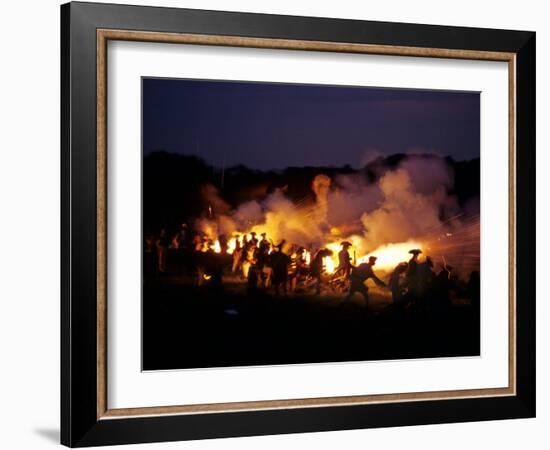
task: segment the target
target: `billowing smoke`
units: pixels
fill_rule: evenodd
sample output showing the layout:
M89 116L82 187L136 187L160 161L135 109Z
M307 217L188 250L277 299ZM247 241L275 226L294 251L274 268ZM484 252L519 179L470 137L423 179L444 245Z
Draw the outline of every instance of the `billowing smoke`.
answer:
M362 174L355 174L353 175L339 175L335 177L334 188L329 192L327 200L328 211L327 218L328 223L333 227L337 227L341 230L343 234L349 234L363 232L363 227L361 221L361 217L365 212L375 210L382 199L382 195L379 187L377 183L372 184L368 183Z
M332 178L324 174L317 175L312 181L311 188L315 196L315 201L308 204L295 204L279 188L261 200L245 202L232 210L213 186L206 186L202 192L203 198L214 212L197 221L197 228L214 237L222 233L228 235L253 231L257 233L266 232L275 243L283 241L312 248L317 248L346 239L351 241L358 252L364 255L386 244L403 243L418 239L424 242L430 234L452 231L457 222L448 219L461 214L455 198L448 194L454 185L453 170L444 159L413 156L405 159L394 169L385 168L376 182L369 182L363 173L336 176Z
M202 199L203 203L207 208L210 216L214 214L224 214L228 213L231 209L230 205L226 201L222 199L217 188L211 184L207 184L202 186L200 194Z
M200 194L203 205L206 212L205 216L200 218L195 221L195 228L203 234L213 239L217 239L222 234L229 236L237 229L234 220L230 217L231 209L230 205L221 197L217 188L211 184L207 184L202 186Z
M365 231L364 237L367 246L375 247L384 243L393 242L400 242L421 236L440 225L439 213L441 203L445 197L445 191L441 186L431 193L421 194L414 189L410 173L404 167L395 171L389 172L380 179L379 185L383 198L379 207L369 212L362 214L361 218Z

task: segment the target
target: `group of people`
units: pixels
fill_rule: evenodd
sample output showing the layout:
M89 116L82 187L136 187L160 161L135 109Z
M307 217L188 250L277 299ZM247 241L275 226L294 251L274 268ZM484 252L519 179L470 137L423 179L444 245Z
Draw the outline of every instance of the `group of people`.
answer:
M354 265L349 253L349 248L353 245L345 240L341 245L341 249L338 255L338 266L331 279L349 283L349 290L344 300L350 300L355 293L361 294L368 301L368 287L365 282L370 279L379 287L387 287L391 290L393 303L398 304L404 304L418 301L426 298L437 291L443 302L450 302L451 276L452 267L444 264L442 269L437 275L433 269L434 263L428 255L423 262L419 262L419 255L423 252L419 249L413 249L409 251L411 257L409 261L400 262L391 273L387 284L376 275L373 269L377 260L376 256L369 256L366 262Z
M451 278L453 268L445 263L437 274L434 270L434 264L431 258L427 255L421 263L418 256L423 252L419 249L411 249L409 261L400 262L391 273L387 284L374 273L377 256L369 256L367 261L356 264L350 255L349 250L352 245L349 241L340 242L341 249L338 254L338 265L332 274L327 273L326 257L332 257L333 252L327 248L320 248L311 259L308 251L303 247L292 245L286 246L284 240L277 244L270 240L265 233L252 232L242 236L236 236L229 253L229 242L225 235L219 235L215 248L212 240L198 233L192 234L186 224L182 224L181 229L170 238L164 229L157 236L148 238L144 251L156 253L158 274L166 272L166 257L168 249L174 249L188 256L186 265L190 267L196 284L200 286L206 282L212 287L223 288L223 274L229 271L246 281L248 292L253 293L259 290L271 290L277 295L294 292L299 288L313 285L316 293L320 295L324 286L340 286L339 292L346 293L344 301L351 299L356 294L360 294L368 301L367 280L371 279L377 286L390 288L394 304L409 304L436 297L441 304L450 304Z
M419 249L414 249L409 251L411 257L409 261L399 263L391 273L389 281L389 285L394 303L399 304L415 303L414 304L422 303L426 305L431 302L436 301L439 306L444 307L450 306L451 300L450 296L453 285L452 274L453 268L446 263L442 264L441 269L437 274L434 270L434 264L431 257L427 255L423 262L419 262L419 255L423 252Z

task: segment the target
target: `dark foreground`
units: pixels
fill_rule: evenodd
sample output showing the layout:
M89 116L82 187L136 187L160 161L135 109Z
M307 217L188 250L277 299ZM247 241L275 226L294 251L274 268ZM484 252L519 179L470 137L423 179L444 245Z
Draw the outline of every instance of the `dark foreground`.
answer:
M145 285L143 300L143 370L156 370L232 366L309 363L466 356L480 355L478 309L468 302L455 298L451 307L443 310L426 309L421 307L403 308L393 305L387 289L370 288L368 307L360 295L345 304L341 302L342 296L290 295L286 297L260 293L254 298L248 297L242 283L226 285L223 294L214 296L207 286L196 288L181 279L167 277Z

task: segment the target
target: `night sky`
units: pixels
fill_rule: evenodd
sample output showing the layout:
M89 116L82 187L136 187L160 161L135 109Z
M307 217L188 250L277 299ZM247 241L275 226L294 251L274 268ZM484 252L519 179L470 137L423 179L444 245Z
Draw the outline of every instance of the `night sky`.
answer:
M143 78L143 154L161 150L177 153L198 155L208 163L218 167L229 167L240 164L260 170L280 169L290 166L343 166L347 164L357 168L377 156L398 153L435 153L461 160L479 157L480 125L480 93L315 85Z

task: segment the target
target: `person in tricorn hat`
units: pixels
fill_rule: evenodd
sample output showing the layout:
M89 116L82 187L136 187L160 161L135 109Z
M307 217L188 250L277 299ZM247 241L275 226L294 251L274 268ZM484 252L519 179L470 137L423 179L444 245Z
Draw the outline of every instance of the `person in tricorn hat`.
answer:
M352 245L349 241L344 241L340 244L342 248L338 254L338 259L339 263L337 268L333 276L335 278L342 276L346 279L348 278L351 272L352 267L351 258L348 250Z
M418 273L418 283L419 293L422 297L428 295L431 288L436 275L433 269L434 264L432 259L430 256L426 256L425 261L419 264L417 269Z
M264 287L268 287L270 281L271 273L271 268L267 265L269 261L269 256L271 248L271 244L266 237L266 232L261 233L261 238L258 245L256 253L257 255L257 265L261 283Z
M243 250L242 246L241 245L241 239L239 235L235 235L234 237L235 245L232 255L232 271L233 273L237 273L241 271L242 256Z
M405 282L409 292L417 294L418 288L418 257L423 252L419 249L413 249L408 252L413 256L409 259L407 270L405 276Z
M439 309L444 311L448 311L451 306L451 297L450 297L452 285L451 275L453 268L449 265L445 263L441 264L442 270L438 273L434 280L434 298L435 306Z
M261 236L261 238L259 242L258 251L259 256L258 259L262 259L266 257L269 253L269 252L271 245L269 241L266 237L266 233L262 231ZM262 266L263 264L266 261L262 261Z
M384 287L387 285L374 274L372 267L376 264L377 256L370 256L367 263L363 263L353 268L350 276L351 284L349 294L342 300L347 302L356 292L361 293L364 297L366 302L368 303L368 288L364 283L370 278L379 286Z

